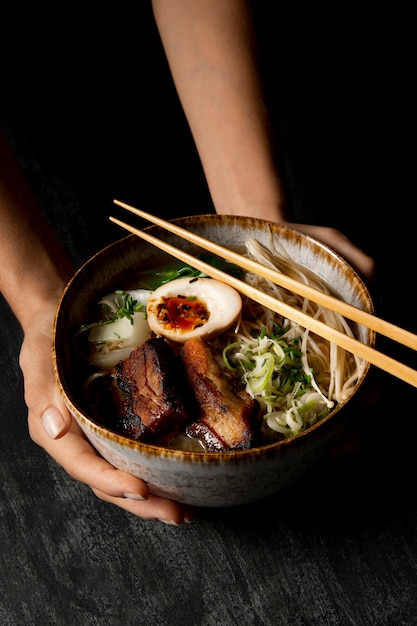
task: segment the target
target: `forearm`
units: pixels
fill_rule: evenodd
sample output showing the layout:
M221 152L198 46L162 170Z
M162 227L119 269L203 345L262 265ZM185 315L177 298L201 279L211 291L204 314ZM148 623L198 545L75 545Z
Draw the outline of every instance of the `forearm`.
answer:
M0 253L2 261L0 265L0 291L7 300L19 321L24 328L35 310L46 300L56 298L72 271L71 265L55 234L48 224L23 176L11 151L0 132Z
M270 139L268 121L256 64L251 18L244 0L153 0L154 13L173 77L199 153L216 210L220 213L260 216L273 220L285 219L283 188L276 169Z

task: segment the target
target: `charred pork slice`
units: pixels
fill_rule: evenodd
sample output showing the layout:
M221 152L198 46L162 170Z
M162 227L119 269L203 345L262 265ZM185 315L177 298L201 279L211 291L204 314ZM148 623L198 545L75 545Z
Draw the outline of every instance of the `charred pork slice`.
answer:
M189 418L184 387L184 382L181 378L178 361L171 347L161 338L151 338L132 352L128 358L116 365L116 380L125 397L121 414L119 418L119 430L128 436L138 440L148 440L154 436L171 429L182 427Z
M181 358L187 378L199 406L199 415L197 420L187 425L186 431L189 436L200 438L205 444L208 451L223 451L245 449L250 447L258 429L260 416L258 403L244 391L237 394L234 390L232 382L222 370L216 361L207 343L202 338L193 338L186 341L180 353Z

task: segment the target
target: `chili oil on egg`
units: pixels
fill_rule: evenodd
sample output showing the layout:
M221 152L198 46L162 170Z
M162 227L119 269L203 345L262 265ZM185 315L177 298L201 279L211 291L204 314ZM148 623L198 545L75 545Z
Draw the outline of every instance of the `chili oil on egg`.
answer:
M150 327L155 334L177 342L184 342L190 338L199 336L206 339L213 338L228 329L238 318L242 309L242 300L240 294L233 288L221 282L211 278L197 278L183 277L166 283L155 290L148 300L147 305L147 320Z

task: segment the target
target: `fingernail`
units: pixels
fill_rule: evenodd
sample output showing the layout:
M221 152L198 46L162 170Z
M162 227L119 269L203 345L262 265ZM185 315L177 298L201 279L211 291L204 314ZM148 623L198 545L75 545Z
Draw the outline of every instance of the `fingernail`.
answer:
M123 494L125 498L129 499L142 501L147 499L140 494L134 493L125 493Z
M160 521L164 523L165 524L174 526L178 526L181 524L179 524L173 520L165 520L161 519Z
M60 435L66 424L60 412L54 407L49 407L42 413L41 419L43 426L46 432L51 439L56 439Z

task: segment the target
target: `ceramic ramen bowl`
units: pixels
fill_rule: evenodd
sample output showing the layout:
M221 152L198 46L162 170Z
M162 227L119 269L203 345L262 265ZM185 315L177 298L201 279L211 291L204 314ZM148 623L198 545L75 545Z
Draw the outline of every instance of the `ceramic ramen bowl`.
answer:
M191 452L169 449L133 440L109 430L95 421L85 401L74 345L72 339L83 324L91 318L91 310L102 296L122 287L138 268L151 268L162 253L150 244L133 235L129 235L100 251L83 265L67 285L57 309L54 329L53 354L55 373L65 403L87 437L100 454L114 466L139 477L147 482L152 493L196 506L220 507L245 504L270 496L291 485L309 471L337 439L353 405L360 395L369 371L368 363L355 384L354 392L346 402L341 402L328 416L294 437L252 449L229 452ZM340 257L328 248L315 240L283 226L252 218L226 216L204 215L179 219L175 222L189 230L238 252L243 252L245 241L253 237L268 246L268 227L294 260L313 270L327 281L338 298L373 313L373 305L369 292L355 271ZM192 253L200 252L196 247L152 225L149 229L152 234ZM361 326L355 330L359 339L372 346L375 340L373 332ZM174 259L167 256L167 262Z

